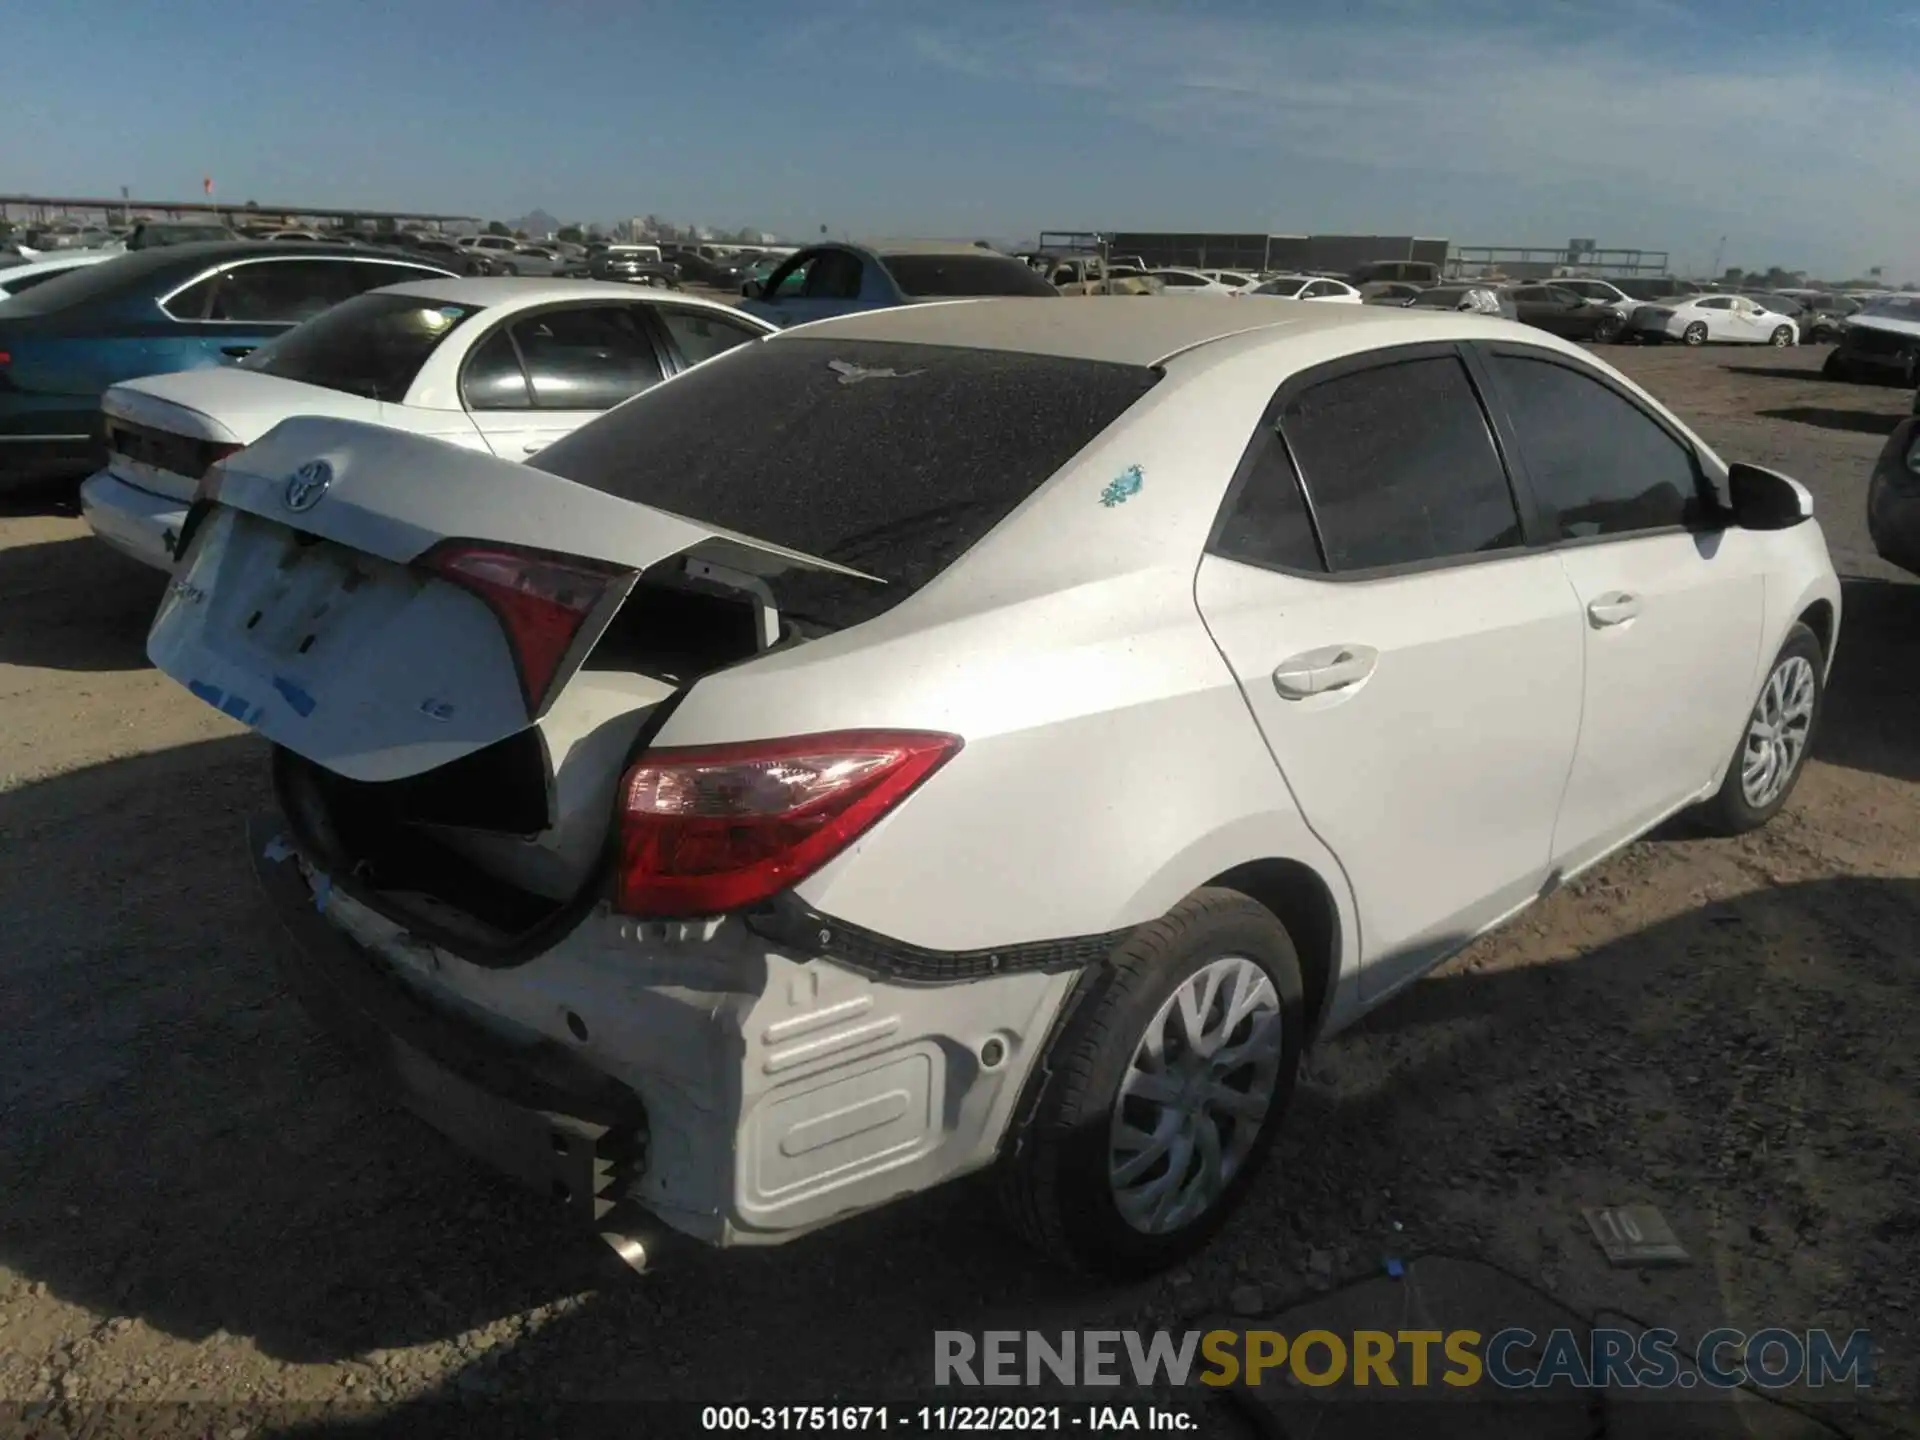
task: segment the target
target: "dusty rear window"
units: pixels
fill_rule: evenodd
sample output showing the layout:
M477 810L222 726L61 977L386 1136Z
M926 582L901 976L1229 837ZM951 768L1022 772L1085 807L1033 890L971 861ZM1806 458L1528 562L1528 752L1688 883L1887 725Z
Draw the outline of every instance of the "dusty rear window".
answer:
M1141 366L976 349L796 338L743 347L628 402L540 452L531 464L593 488L855 569L885 581L885 603L896 603L945 569L1148 391L1159 373Z

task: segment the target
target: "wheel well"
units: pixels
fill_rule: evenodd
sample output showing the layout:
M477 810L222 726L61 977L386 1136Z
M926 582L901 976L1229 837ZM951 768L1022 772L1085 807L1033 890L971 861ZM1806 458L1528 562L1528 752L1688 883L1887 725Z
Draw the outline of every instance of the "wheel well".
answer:
M1834 614L1832 604L1824 599L1811 604L1798 618L1813 631L1820 645L1824 659L1830 661L1832 657Z
M1273 858L1244 863L1212 879L1208 884L1236 890L1268 908L1288 931L1296 948L1302 972L1304 1006L1309 1037L1318 1031L1338 968L1339 926L1338 913L1330 888L1314 870L1299 861Z

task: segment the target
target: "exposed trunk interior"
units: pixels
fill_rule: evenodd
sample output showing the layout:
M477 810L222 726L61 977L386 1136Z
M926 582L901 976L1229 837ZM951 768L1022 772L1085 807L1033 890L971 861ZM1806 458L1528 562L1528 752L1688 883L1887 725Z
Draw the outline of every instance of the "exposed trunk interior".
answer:
M280 746L275 749L274 779L279 801L304 846L327 872L350 883L394 920L470 952L512 948L576 908L599 878L619 783L647 718L677 687L763 650L762 608L754 599L694 577L672 563L641 579L543 721L450 763L402 779L372 782L349 779Z

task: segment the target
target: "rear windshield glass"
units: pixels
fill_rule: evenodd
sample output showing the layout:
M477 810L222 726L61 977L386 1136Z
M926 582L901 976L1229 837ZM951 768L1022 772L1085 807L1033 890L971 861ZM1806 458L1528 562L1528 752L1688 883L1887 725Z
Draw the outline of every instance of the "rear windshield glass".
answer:
M631 400L542 451L529 463L589 487L861 571L887 582L882 593L853 597L843 584L800 597L780 596L782 608L833 625L849 624L906 597L956 560L1150 389L1159 375L1146 367L1009 352L796 337L742 348Z
M404 294L373 292L346 301L299 325L241 362L241 368L388 402L401 402L431 352L481 307L455 304Z
M1920 322L1920 296L1888 296L1871 301L1858 313L1864 317L1881 317Z
M933 254L895 254L882 256L883 264L905 294L918 297L1017 296L1058 297L1054 288L1022 262L1000 255Z

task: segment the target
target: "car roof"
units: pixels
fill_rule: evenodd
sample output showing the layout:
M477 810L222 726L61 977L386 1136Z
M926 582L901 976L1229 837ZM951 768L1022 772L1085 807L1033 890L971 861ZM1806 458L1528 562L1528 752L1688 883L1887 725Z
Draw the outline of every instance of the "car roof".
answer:
M745 314L734 306L681 294L646 289L618 282L585 280L561 280L532 277L465 277L401 281L381 288L380 293L392 293L450 304L481 306L617 299L630 302L663 303L736 315ZM745 317L758 329L765 324L750 315Z
M1275 338L1313 336L1403 321L1402 313L1392 308L1340 306L1255 297L1233 305L1196 306L1170 297L1079 297L1066 304L1035 305L1030 297L970 299L935 302L862 312L792 327L771 340L778 344L788 338L841 339L996 350L1144 366L1156 365L1184 351L1234 336L1271 331ZM1415 344L1425 336L1402 329L1394 342Z

